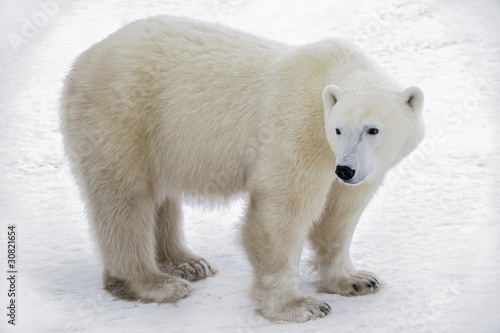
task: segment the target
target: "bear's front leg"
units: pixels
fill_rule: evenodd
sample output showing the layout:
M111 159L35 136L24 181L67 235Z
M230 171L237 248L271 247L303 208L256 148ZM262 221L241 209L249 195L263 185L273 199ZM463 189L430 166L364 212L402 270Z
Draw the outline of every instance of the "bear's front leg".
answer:
M356 270L350 259L349 248L355 228L363 211L379 184L365 183L355 186L349 186L334 180L322 216L313 228L309 236L312 246L316 253L314 267L318 274L319 292L335 293L346 296L353 296L364 295L378 291L382 286L379 279L373 274L369 272Z
M288 322L302 322L323 317L331 311L330 306L325 302L309 297L303 296L298 289L298 277L299 263L302 246L312 222L304 218L308 215L302 212L303 203L290 197L286 198L285 194L267 190L259 192L255 191L251 194L247 209L243 231L243 244L250 262L253 266L254 280L251 295L257 306L257 310L265 317L273 321Z

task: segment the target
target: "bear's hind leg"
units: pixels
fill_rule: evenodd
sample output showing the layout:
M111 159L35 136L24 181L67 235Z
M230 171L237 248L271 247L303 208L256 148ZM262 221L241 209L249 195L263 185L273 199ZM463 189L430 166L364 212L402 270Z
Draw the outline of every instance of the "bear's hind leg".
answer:
M156 226L156 257L160 268L163 272L191 281L197 281L216 274L217 270L204 259L193 254L185 245L184 237L182 229L182 220L181 203L178 198L167 198L157 211Z
M191 289L186 281L164 273L159 270L156 264L155 257L154 223L155 207L153 198L144 190L139 190L131 186L123 191L118 191L112 184L102 181L104 185L94 190L93 194L89 199L89 206L96 236L99 246L104 266L103 281L105 289L117 298L128 300L140 301L146 303L155 302L160 303L177 301L190 295Z

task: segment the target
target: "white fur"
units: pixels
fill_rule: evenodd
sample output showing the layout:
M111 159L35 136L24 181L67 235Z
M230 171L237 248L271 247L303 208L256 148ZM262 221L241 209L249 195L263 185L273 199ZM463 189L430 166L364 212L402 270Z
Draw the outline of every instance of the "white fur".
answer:
M338 86L330 85L323 90L323 97L325 109L325 119L328 142L336 156L336 165L344 165L356 170L354 178L347 182L340 180L344 183L354 185L360 184L368 178L373 180L380 179L385 173L390 168L413 150L421 140L423 133L423 124L421 114L423 99L423 94L419 88L411 87L399 94L392 91L371 90L367 91L348 90L342 91ZM388 158L389 152L393 154L398 153L398 158ZM375 129L379 132L374 135L369 134L370 129ZM336 134L336 130L340 130L340 134ZM411 105L407 103L411 100Z
M170 17L154 17L128 25L81 55L67 78L63 94L62 129L75 174L79 181L103 260L105 288L118 297L143 301L172 302L189 295L191 291L185 280L195 281L217 273L210 264L187 249L183 242L181 203L182 197L223 200L244 192L250 195L241 239L254 270L254 282L251 295L263 315L273 320L301 322L326 315L330 310L324 302L300 295L297 284L299 259L304 241L308 236L316 253L315 265L321 290L346 295L360 295L375 291L379 285L371 273L356 271L349 258L349 244L359 217L388 170L416 147L422 136L421 112L423 96L418 88L402 89L355 47L345 41L329 40L298 47L288 46L223 27L190 20ZM342 184L335 175L335 166L341 162L359 171L351 186ZM363 131L371 126L379 127L380 135L371 138ZM337 127L344 132L339 138L335 133Z

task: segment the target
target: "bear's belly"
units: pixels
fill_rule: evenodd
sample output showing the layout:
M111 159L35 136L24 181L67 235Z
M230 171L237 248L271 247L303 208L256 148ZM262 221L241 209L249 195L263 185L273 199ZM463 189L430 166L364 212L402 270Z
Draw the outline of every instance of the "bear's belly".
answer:
M212 201L221 199L226 200L234 196L246 191L247 181L251 167L248 160L244 160L241 156L232 156L229 154L225 156L221 156L213 152L207 152L207 154L191 154L188 152L180 156L176 154L177 158L170 157L163 164L160 176L158 182L160 191L164 193L161 197L172 195L175 196L182 195L188 198L192 198Z

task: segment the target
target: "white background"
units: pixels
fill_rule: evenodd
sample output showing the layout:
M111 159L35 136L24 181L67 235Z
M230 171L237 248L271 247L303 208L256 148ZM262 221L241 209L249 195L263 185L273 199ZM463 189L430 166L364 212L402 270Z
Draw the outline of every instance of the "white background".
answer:
M16 223L18 231L18 314L16 328L7 325L7 280L0 274L0 324L0 332L387 332L500 332L500 139L500 2L491 0L461 1L391 0L325 1L215 0L177 1L143 0L61 1L0 1L0 266L6 273L6 245L7 225ZM321 298L332 305L333 312L323 319L303 324L276 325L256 316L246 292L251 280L250 268L238 242L244 200L237 200L226 207L213 209L185 206L185 227L189 244L195 252L205 257L219 268L218 276L194 284L194 295L175 304L143 304L116 300L102 290L100 260L91 237L80 198L63 152L58 116L59 98L63 79L75 57L91 45L131 21L156 14L170 14L216 22L287 43L301 44L335 36L354 41L403 84L420 86L426 94L425 112L427 139L414 154L389 173L384 185L363 215L352 244L352 255L359 268L372 271L381 277L387 287L374 295L352 298L316 293L306 261L312 253L305 247L300 275L300 288L306 294Z

